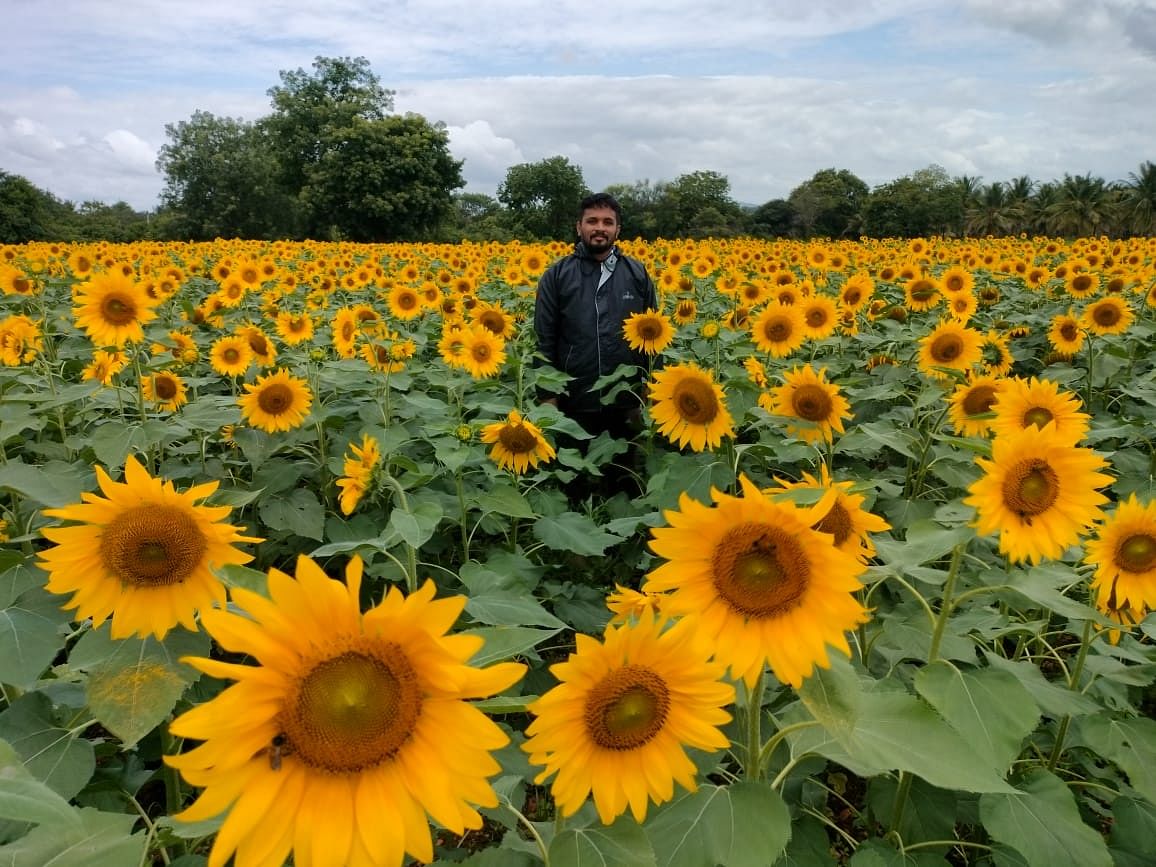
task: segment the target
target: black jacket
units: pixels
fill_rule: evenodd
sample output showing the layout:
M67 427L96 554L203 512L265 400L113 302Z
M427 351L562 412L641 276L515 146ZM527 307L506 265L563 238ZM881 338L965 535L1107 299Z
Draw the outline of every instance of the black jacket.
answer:
M574 377L560 401L560 408L568 412L594 412L602 408L601 395L591 390L592 384L601 376L611 373L622 363L638 366L640 383L648 366L646 354L630 349L623 331L624 321L633 314L658 308L656 289L643 264L614 250L617 261L610 278L599 288L601 263L588 254L583 244L578 242L573 253L554 262L543 275L538 283L534 314L534 324L540 355L554 367ZM616 402L626 407L639 405L629 395L621 394Z

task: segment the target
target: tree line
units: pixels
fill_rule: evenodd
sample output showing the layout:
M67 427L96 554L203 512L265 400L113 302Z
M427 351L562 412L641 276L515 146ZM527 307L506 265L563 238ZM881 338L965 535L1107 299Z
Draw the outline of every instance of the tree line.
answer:
M268 90L272 112L252 122L197 111L187 120L169 124L155 165L165 180L157 209L140 213L125 203L65 202L21 177L0 170L0 243L18 243L35 240L208 240L219 237L371 241L570 240L578 201L589 191L580 168L561 155L510 167L494 196L463 191L462 161L452 157L445 125L412 113L393 113L394 92L384 88L365 58L316 58L311 70L281 71L279 84ZM624 206L624 237L660 238L737 236L811 238L1044 235L1064 237L1156 235L1156 163L1145 161L1127 179L1110 181L1087 174L1039 183L1026 176L984 184L979 177L952 176L935 164L873 188L847 169L821 169L782 198L756 205L734 201L727 176L708 169L684 174L671 181L618 183L607 188Z

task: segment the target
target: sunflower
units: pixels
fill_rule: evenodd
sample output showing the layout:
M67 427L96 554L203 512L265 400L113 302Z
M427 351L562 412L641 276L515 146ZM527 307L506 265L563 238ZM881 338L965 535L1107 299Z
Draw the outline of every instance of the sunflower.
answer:
M363 434L360 446L351 443L343 464L343 476L337 480L337 485L341 492L339 499L339 507L344 515L350 515L368 490L375 469L381 460L380 448L377 439L367 434Z
M630 348L651 355L659 354L673 341L675 329L667 317L649 308L646 312L633 314L625 320L623 331Z
M980 344L981 358L981 367L989 374L997 376L1004 376L1010 372L1015 362L1009 343L1009 337L994 330L989 330L983 337Z
M187 388L182 378L178 375L169 371L161 371L144 377L142 381L142 390L145 400L155 403L161 410L174 411L187 402Z
M962 436L983 437L991 431L991 421L994 405L1004 387L1005 380L988 374L980 374L969 377L969 382L958 385L949 399L949 416L955 433Z
M696 453L720 445L723 436L734 436L733 420L726 406L724 390L714 381L712 375L692 362L668 367L655 373L650 388L650 396L653 402L652 415L662 434L681 447L690 446Z
M300 426L308 413L313 399L312 393L304 380L293 376L284 368L279 368L275 373L259 376L256 383L246 383L244 387L246 392L237 399L243 418L253 426L270 433L289 430Z
M835 300L829 296L820 294L814 294L799 301L803 322L802 327L805 338L813 340L822 340L832 335L836 329L839 312Z
M660 614L662 601L666 595L638 591L615 583L615 590L607 595L605 600L607 607L612 613L609 625L618 625L635 622L643 618Z
M869 304L874 293L875 287L874 281L867 272L857 272L845 281L839 291L839 307L854 311L858 311Z
M263 330L256 326L250 325L242 328L238 331L238 336L243 337L248 343L254 358L260 367L269 367L274 364L277 352L275 347Z
M805 325L802 312L797 305L785 305L776 301L769 303L754 321L751 327L753 339L757 348L761 351L770 353L773 357L782 358L802 346L806 338Z
M43 349L43 337L40 327L34 320L22 314L15 314L0 320L0 363L14 367L33 362Z
M82 379L86 381L92 380L97 381L106 386L111 385L114 376L120 372L126 367L128 360L124 353L118 350L109 351L97 349L93 353L93 359L84 369L82 373Z
M1084 343L1086 336L1082 323L1070 310L1066 313L1053 316L1048 333L1048 339L1055 350L1070 356L1080 351Z
M409 320L420 316L424 308L422 295L413 287L403 284L395 284L390 290L387 297L388 308L392 317L401 320Z
M730 742L720 728L732 719L724 707L734 701L734 688L723 680L724 666L711 662L691 630L681 625L664 630L662 618L642 615L636 623L609 627L602 642L582 634L576 635L576 652L549 669L560 682L528 707L535 718L527 729L528 739L522 746L533 764L545 767L535 780L539 785L556 774L550 790L563 817L574 815L591 793L601 822L608 825L629 808L636 821L644 822L650 801L660 805L674 797L674 783L694 792L696 767L686 753L687 747L713 752L726 748Z
M1127 331L1134 318L1134 314L1127 302L1123 299L1113 295L1099 300L1089 305L1083 312L1081 316L1081 324L1088 331L1097 335L1121 334Z
M968 322L978 309L979 301L975 294L971 292L957 292L946 297L947 313L953 320L963 323Z
M448 320L443 323L441 334L437 343L439 354L443 361L451 367L464 367L462 353L465 346L465 329L458 320Z
M474 379L484 379L497 375L506 359L505 341L482 325L475 325L462 331L462 345L457 357L457 364L469 372Z
M276 314L275 328L278 335L287 345L292 346L310 340L314 333L314 323L312 317L306 312L295 312L283 311Z
M481 302L470 311L470 318L473 323L483 327L502 340L508 340L513 337L516 331L514 317L498 303Z
M142 285L119 271L111 271L94 275L77 288L74 306L75 323L85 331L94 344L104 347L110 346L121 347L127 342L143 341L143 325L155 318L154 302L149 298Z
M768 488L764 493L773 498L790 502L791 492L814 491L825 494L832 489L836 497L823 497L822 502L830 502L829 510L811 527L817 531L830 534L836 547L864 561L873 556L876 549L868 534L890 530L890 526L885 520L862 508L865 496L853 492L855 482L850 481L834 482L826 465L821 463L821 474L819 479L806 472L802 473L802 480L797 482L776 478L778 488Z
M188 658L189 664L214 677L236 681L214 698L174 719L169 730L178 737L205 741L190 751L164 759L203 793L176 819L198 822L227 812L208 862L218 867L233 857L236 865L281 865L294 853L293 863L325 867L349 865L401 865L413 858L426 863L435 858L427 815L457 835L484 823L473 805L495 807L499 801L487 779L501 769L490 753L509 744L508 736L466 700L492 695L513 685L524 673L523 665L508 662L481 669L468 663L483 645L481 637L445 634L464 609L465 596L436 600L432 580L407 598L392 586L381 603L363 614L360 607L361 561L355 557L346 569L346 584L329 578L315 562L304 556L297 559L295 578L272 568L268 574L269 599L238 588L231 593L237 610L212 610L202 615L205 628L220 646L257 664L245 665L206 658Z
M999 531L999 550L1013 562L1060 558L1068 547L1078 543L1082 534L1104 515L1100 507L1107 499L1095 489L1112 482L1109 476L1098 471L1107 466L1107 462L1091 450L1074 445L1057 431L1053 423L1040 428L1030 426L1017 433L997 435L992 444L992 459L976 458L985 475L970 486L965 503L977 509L974 525L981 536Z
M982 360L982 334L955 321L949 319L943 321L928 335L920 339L919 369L927 375L937 378L947 378L948 374L941 368L966 372Z
M76 610L76 619L91 618L96 628L110 618L112 638L154 635L158 640L178 624L196 632L195 612L226 601L225 588L211 570L224 565L248 563L253 557L233 547L237 543L262 541L241 535L244 528L221 523L232 509L196 504L218 489L215 480L179 493L171 482L151 477L134 456L128 456L123 483L113 482L101 466L94 468L103 497L91 492L82 495L83 503L43 511L47 516L80 523L76 526L43 528L42 535L56 545L42 552L39 565L50 574L46 588L52 593L73 595L63 608Z
M1065 283L1065 289L1071 297L1079 299L1089 298L1097 293L1100 287L1100 274L1078 271L1068 273Z
M785 384L759 396L759 405L772 414L802 421L802 425L787 424L788 433L811 443L821 440L828 443L833 441L833 432L843 433L843 420L851 417L849 403L840 393L838 386L826 381L826 367L816 372L810 365L804 365L784 373Z
M743 362L743 366L748 378L754 385L760 389L766 389L769 383L766 369L763 363L753 356L747 356Z
M743 495L738 498L713 489L714 506L707 506L682 493L678 509L664 512L668 526L652 529L651 551L667 561L648 574L642 588L646 592L668 592L662 608L669 616L682 616L714 650L714 659L728 666L732 675L752 687L769 663L778 680L798 688L815 666L828 667L828 644L849 655L845 632L868 620L868 613L855 597L864 567L854 556L834 546L832 536L813 529L828 513L836 492L830 491L814 507L804 508L765 496L744 474L739 479Z
M1085 541L1085 561L1096 566L1092 586L1100 596L1109 595L1114 598L1114 609L1128 608L1135 610L1156 608L1156 502L1140 503L1134 493L1119 505L1097 530L1095 538Z
M991 429L998 436L1008 435L1029 427L1041 428L1050 422L1054 423L1056 433L1073 444L1083 439L1089 428L1090 416L1081 411L1082 403L1073 393L1062 391L1058 383L1033 377L1029 379L1016 377L1005 381L994 408L995 416L991 421Z
M675 324L680 325L686 325L695 321L698 311L696 301L692 298L685 298L677 300L672 315Z
M501 469L507 469L520 474L542 462L547 462L554 459L555 451L537 426L527 420L516 410L510 410L506 421L486 425L481 432L481 442L494 445L489 454L491 458Z
M228 335L215 340L210 349L210 363L214 371L223 376L243 376L247 370L253 358L253 352L246 337L238 335Z
M947 269L940 275L939 284L942 290L950 296L959 293L970 293L974 290L975 280L973 273L968 269L960 265L956 265Z
M904 284L905 302L907 308L915 312L921 312L929 310L941 302L942 296L938 282L934 277L918 274Z
M333 346L339 357L349 359L356 357L357 351L356 347L359 334L358 322L354 311L347 307L341 307L335 313L331 325Z

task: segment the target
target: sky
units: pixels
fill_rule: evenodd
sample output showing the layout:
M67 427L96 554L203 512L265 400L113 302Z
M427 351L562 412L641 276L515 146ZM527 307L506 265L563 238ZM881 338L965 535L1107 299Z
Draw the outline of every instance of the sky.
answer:
M469 191L494 195L511 166L563 155L580 168L591 190L617 183L670 181L696 170L726 175L735 201L754 205L785 196L822 169L847 169L873 187L933 165L989 183L1026 175L1040 182L1087 174L1122 182L1156 155L1156 0L781 0L641 0L626 3L510 0L194 0L0 0L6 34L0 84L0 170L23 177L65 201L125 202L142 211L156 208L165 180L154 164L168 125L186 121L197 111L253 121L272 112L267 91L280 83L280 71L311 70L315 57L365 57L384 87L395 91L394 108L445 124Z

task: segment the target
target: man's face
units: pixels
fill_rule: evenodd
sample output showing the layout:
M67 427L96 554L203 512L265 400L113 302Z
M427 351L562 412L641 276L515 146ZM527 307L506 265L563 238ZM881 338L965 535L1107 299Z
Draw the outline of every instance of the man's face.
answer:
M620 227L614 210L608 207L586 208L577 224L577 233L589 252L595 256L608 252L617 240Z

